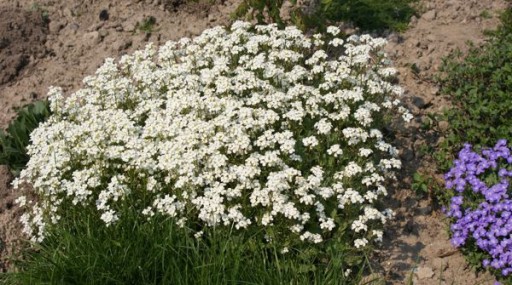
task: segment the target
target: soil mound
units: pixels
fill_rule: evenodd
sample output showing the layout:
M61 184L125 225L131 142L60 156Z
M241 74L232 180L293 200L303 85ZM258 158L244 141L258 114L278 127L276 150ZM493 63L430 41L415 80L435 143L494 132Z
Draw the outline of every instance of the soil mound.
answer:
M10 82L20 75L24 68L37 58L41 58L45 56L47 52L45 45L46 35L48 32L48 26L41 13L36 11L25 11L20 9L0 7L0 86Z

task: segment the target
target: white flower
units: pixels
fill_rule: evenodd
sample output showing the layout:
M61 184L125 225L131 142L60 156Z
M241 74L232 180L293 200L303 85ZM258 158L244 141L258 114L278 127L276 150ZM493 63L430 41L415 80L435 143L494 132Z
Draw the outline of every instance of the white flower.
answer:
M332 127L332 124L326 119L321 119L321 120L316 123L315 122L315 127L317 130L319 134L327 134L331 131Z
M366 246L368 244L368 240L364 238L360 238L362 239L357 239L354 241L354 245L356 248L360 248Z
M312 148L318 145L318 141L316 137L315 136L311 136L303 139L302 141L304 145L304 146Z
M19 197L15 200L15 203L20 207L24 207L26 204L27 203L26 196L21 196Z
M105 223L107 227L114 223L119 219L115 212L116 211L110 210L106 210L101 216L101 221L102 219Z
M327 26L327 33L332 34L330 35L336 36L340 33L340 29L337 27L333 26L329 26L328 28Z
M124 56L119 60L107 59L94 75L85 78L83 88L69 95L54 86L49 91L52 116L31 133L31 145L27 147L30 160L13 184L17 189L30 184L37 198L33 201L23 196L15 201L29 211L21 216L23 230L32 241L44 240L48 223L58 224L66 215L65 205L72 207L91 207L108 227L123 217L123 204L136 200L133 206L142 219L151 221L162 214L184 229L190 223L200 224L206 234L210 227L233 227L234 231L259 227L258 232L285 231L276 236L281 248L293 241L320 243L338 229L337 220L329 215L348 208L355 210L344 218L351 226L351 234L365 233L367 239L381 240L378 227L391 217L375 208L375 203L387 194L384 184L402 164L396 159L397 149L387 142L380 131L383 113L395 112L408 121L411 117L398 98L404 91L390 81L394 71L382 57L383 40L364 35L349 37L346 43L339 36L339 27L329 27L327 36L319 34L309 37L293 26L280 31L276 25L259 25L253 28L251 24L237 21L230 28L216 27L205 31L198 37L171 41L158 48L150 43L145 49ZM341 55L336 58L330 53L334 46L343 46ZM360 238L355 245L360 248L370 241ZM319 232L306 231L315 227Z
M333 156L336 157L340 156L344 153L343 152L339 144L334 144L336 145L332 145L327 151L328 154Z

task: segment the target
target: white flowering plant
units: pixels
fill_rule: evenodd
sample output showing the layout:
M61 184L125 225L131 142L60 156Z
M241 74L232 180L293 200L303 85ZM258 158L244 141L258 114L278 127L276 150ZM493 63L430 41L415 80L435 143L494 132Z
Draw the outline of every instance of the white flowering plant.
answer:
M158 217L166 217L178 226L191 229L196 239L206 235L212 228L238 232L253 232L284 254L302 246L320 246L333 241L355 251L364 250L371 242L383 240L382 227L391 216L391 211L380 207L377 202L387 195L386 184L401 165L397 158L397 149L388 143L381 131L393 114L400 114L406 122L412 117L400 103L401 88L393 83L395 72L382 50L385 40L364 35L341 39L337 27L328 27L327 34L308 37L294 26L279 30L276 25L254 25L236 21L230 28L216 27L205 31L198 37L170 41L158 48L150 44L145 49L123 57L118 61L107 59L94 75L84 79L84 87L66 98L60 88L51 88L49 95L53 115L31 134L30 160L13 185L18 188L25 184L31 185L36 198L31 200L23 195L16 201L28 211L22 216L23 230L34 242L42 242L51 228L59 225L71 209L84 209L102 221L104 228L112 227L124 219L127 205L149 224Z

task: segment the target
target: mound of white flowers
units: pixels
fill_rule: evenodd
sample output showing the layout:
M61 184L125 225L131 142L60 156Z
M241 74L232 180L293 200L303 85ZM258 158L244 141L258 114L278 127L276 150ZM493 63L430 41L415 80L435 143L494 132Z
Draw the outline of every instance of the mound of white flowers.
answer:
M387 114L399 113L408 121L411 116L398 100L403 90L392 83L394 72L381 50L386 41L368 36L352 36L345 41L337 37L339 30L331 26L326 34L309 38L293 26L280 31L275 25L252 26L244 22L235 22L230 29L218 27L204 31L199 37L168 42L158 49L151 45L119 60L107 59L94 76L84 78L85 87L65 99L60 88L52 88L49 93L53 115L33 132L28 150L30 161L14 183L15 187L27 183L32 186L36 199L31 201L24 195L16 201L28 209L22 218L25 233L35 241L43 241L48 225L58 223L69 207L93 207L108 227L123 218L122 203L129 197L145 197L134 204L143 220L157 215L171 216L179 225L226 226L244 230L253 227L303 241L318 243L334 235L341 226L352 235L355 247L365 246L369 241L382 239L381 225L389 218L389 210L378 210L375 203L387 194L385 183L401 165L395 148L385 141L381 132Z

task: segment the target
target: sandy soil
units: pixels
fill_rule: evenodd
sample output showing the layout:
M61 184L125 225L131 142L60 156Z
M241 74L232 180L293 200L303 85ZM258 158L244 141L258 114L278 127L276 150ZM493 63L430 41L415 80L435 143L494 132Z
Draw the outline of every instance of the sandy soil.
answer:
M167 40L196 35L206 28L230 22L229 15L235 8L239 0L218 1L213 5L194 3L183 4L181 0L115 0L109 1L87 0L72 0L66 1L44 0L36 2L29 0L0 0L0 127L5 128L15 113L13 108L46 96L49 85L62 86L68 93L80 88L82 79L96 70L106 57L117 57L141 48L149 42L160 44ZM375 260L375 276L386 280L386 284L453 284L492 284L493 278L487 274L475 275L459 252L453 249L448 240L447 227L441 212L433 206L429 198L419 198L410 191L412 173L431 169L429 156L421 153L423 146L437 144L446 124L426 132L419 129L426 114L438 112L447 105L447 99L441 96L433 78L439 67L442 57L457 48L465 50L467 40L482 44L484 30L495 28L498 22L497 12L507 6L506 0L422 0L420 6L421 16L412 18L409 30L401 34L389 34L387 50L400 72L399 79L406 91L406 100L417 119L408 126L399 126L396 141L400 147L405 168L387 204L396 211L396 220L386 232L385 243L377 252ZM12 178L5 167L0 167L0 249L1 271L10 265L5 259L19 234L19 227L15 220L19 214L12 201L16 196L9 185ZM137 23L141 23L153 16L156 23L149 33L142 31Z

